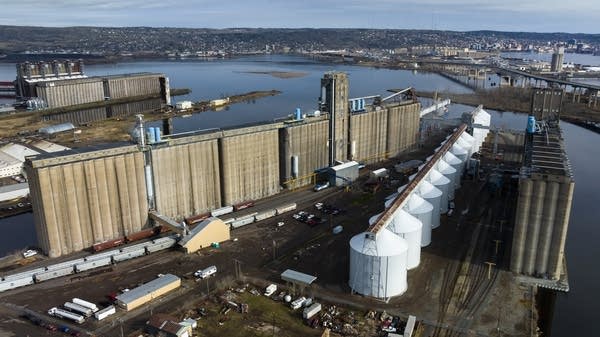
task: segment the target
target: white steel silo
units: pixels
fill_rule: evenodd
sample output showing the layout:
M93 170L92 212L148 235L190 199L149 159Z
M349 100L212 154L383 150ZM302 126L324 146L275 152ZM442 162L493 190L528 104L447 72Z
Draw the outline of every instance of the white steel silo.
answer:
M417 218L422 222L422 231L421 246L424 247L431 243L432 223L433 206L428 202L422 198L416 193L411 193L404 207L406 211Z
M453 144L450 150L450 154L451 153L458 158L461 162L459 171L461 176L465 169L467 161L468 161L468 150L464 148L456 143L454 144Z
M426 181L428 181L442 192L440 199L440 214L444 214L447 213L448 209L449 195L449 191L454 188L451 185L451 181L445 176L436 169L431 169L426 177Z
M349 285L352 290L363 295L384 299L403 294L407 289L407 260L408 246L405 240L384 227L378 233L364 232L356 235L350 241L350 258Z
M460 139L467 142L471 147L471 154L479 151L479 147L477 145L473 136L466 132L463 132L460 137Z
M422 180L418 185L416 189L420 197L421 197L428 202L433 206L432 218L431 223L431 228L434 229L440 226L440 217L441 207L442 191L426 180Z
M460 182L462 175L462 161L454 155L453 155L450 151L445 153L443 157L444 161L453 167L456 171L453 181L455 189L458 189L460 186Z
M392 219L387 228L394 233L406 240L408 246L407 261L407 269L409 270L418 266L420 262L422 228L423 226L421 221L407 212L401 209L397 209Z
M450 181L450 186L448 189L448 201L454 200L455 178L456 180L457 171L449 164L441 158L436 162L435 169L439 171L443 175L447 177Z

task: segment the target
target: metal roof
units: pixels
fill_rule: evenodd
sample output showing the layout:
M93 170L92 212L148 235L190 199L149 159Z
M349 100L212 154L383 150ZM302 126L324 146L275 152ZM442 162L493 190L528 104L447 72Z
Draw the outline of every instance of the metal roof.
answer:
M122 294L117 296L115 299L125 304L131 303L148 294L156 291L164 287L173 282L180 280L180 278L172 274L166 274L162 276Z
M281 276L282 280L288 281L289 282L301 284L305 285L309 285L313 283L317 278L317 277L299 272L294 270L288 269L282 273Z
M355 161L350 161L345 163L331 167L332 170L337 171L345 169L351 167L360 165Z

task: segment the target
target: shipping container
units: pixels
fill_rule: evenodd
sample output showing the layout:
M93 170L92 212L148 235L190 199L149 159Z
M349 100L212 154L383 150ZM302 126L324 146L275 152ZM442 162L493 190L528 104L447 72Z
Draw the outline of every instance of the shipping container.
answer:
M75 265L75 268L76 272L82 272L93 269L97 268L111 265L112 261L112 257L111 256L107 256L102 258L96 259L89 261L83 262L79 264Z
M234 212L233 211L233 206L225 206L211 211L211 216L216 217L230 213Z
M237 219L231 223L231 228L235 229L252 223L254 222L254 216L250 217L246 217L239 219Z
M266 211L260 212L255 215L255 221L261 221L275 216L277 212L275 209L271 209Z
M156 232L154 228L150 228L137 232L129 234L125 237L127 242L131 242L140 240L154 236Z
M81 315L76 314L59 308L54 307L48 310L48 314L56 317L69 319L79 324L81 324L85 322L85 318Z
M111 240L99 243L97 243L92 246L92 250L95 252L99 252L108 249L116 247L125 243L125 238L120 238L112 240Z
M292 203L290 204L284 205L276 208L277 215L279 215L283 213L295 210L297 207L296 203Z
M79 298L73 298L71 302L90 309L93 311L91 312L97 312L98 310L98 306L97 308L96 304L89 302Z
M115 263L127 260L145 255L146 251L144 247L140 249L136 250L129 250L115 255L114 254L112 258Z
M34 280L37 282L41 282L61 277L69 275L74 274L74 268L75 267L71 266L69 267L65 267L62 269L51 270L49 271L38 273L34 275Z
M116 313L116 310L114 306L112 305L109 306L95 313L94 315L97 320L102 320L111 315Z
M226 224L231 224L234 220L235 222L235 218L233 217L229 217L231 218L220 219Z
M20 287L30 285L34 283L33 276L24 276L24 277L12 279L0 282L0 292Z
M70 311L82 315L86 317L90 317L93 313L92 309L86 307L81 305L70 302L65 302L64 305L65 308Z

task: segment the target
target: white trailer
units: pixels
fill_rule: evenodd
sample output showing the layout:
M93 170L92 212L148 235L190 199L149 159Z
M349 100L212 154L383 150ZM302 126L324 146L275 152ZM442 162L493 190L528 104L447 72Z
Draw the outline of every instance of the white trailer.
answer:
M295 203L290 203L292 204L288 204L275 208L277 215L279 215L283 213L295 210L297 208L297 204Z
M103 257L103 258L85 262L75 265L75 269L77 272L81 272L101 267L111 265L112 261L112 256L107 256L109 257Z
M211 216L213 217L217 217L225 214L232 213L234 209L233 210L233 206L225 206L211 211Z
M94 314L95 318L100 321L111 315L116 313L116 310L114 306L112 305L109 306L99 311Z
M56 317L69 319L79 324L81 324L85 322L85 318L83 316L58 308L54 307L48 310L48 314Z
M70 302L65 302L63 306L70 311L77 313L86 317L90 317L93 313L91 309L81 305Z
M92 310L92 312L96 312L99 310L96 304L86 301L82 299L77 298L73 298L72 301L72 303L77 304L84 307L88 308Z
M38 273L34 275L34 278L36 282L41 282L56 278L57 278L69 275L74 274L74 267L72 266L66 266L68 267L64 267L61 269L51 270L44 272Z
M313 304L303 310L303 318L305 319L309 319L311 318L322 310L322 307L320 303L313 303Z

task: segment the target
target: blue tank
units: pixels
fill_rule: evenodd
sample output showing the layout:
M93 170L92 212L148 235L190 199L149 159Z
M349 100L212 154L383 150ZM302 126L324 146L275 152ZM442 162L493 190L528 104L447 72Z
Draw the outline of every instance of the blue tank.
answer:
M527 133L535 133L536 125L536 121L534 116L528 116L527 123L527 130L526 128Z
M154 127L150 127L146 130L148 130L147 135L147 139L149 144L155 143L156 142L155 135Z
M296 118L294 119L298 120L301 120L302 118L301 108L296 108Z
M161 131L160 127L156 127L154 128L155 142L161 142Z

